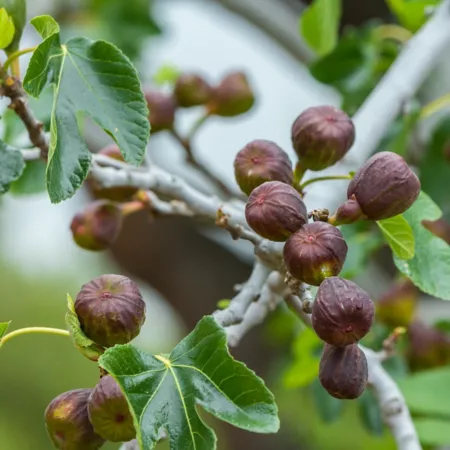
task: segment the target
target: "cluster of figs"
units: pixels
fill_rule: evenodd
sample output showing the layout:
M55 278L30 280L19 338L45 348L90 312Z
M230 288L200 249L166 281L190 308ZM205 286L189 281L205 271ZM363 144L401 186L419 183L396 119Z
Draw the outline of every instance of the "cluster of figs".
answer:
M95 388L76 389L61 394L51 401L45 412L45 419L47 431L55 448L63 450L95 450L100 448L107 442L126 442L135 438L136 432L128 403L119 386L111 375L103 374ZM103 275L82 286L74 305L81 329L88 338L95 342L97 348L88 357L95 362L104 350L115 345L128 343L138 335L145 320L145 304L137 284L125 276L115 275Z
M255 140L246 145L237 155L234 162L235 178L242 191L249 196L245 209L247 223L256 233L268 240L285 243L283 252L285 269L295 280L318 287L312 310L312 326L317 334L325 343L320 365L319 378L323 386L332 396L342 399L354 399L361 395L367 383L368 371L366 357L357 344L370 330L374 316L374 304L368 294L355 283L338 276L343 267L348 249L345 239L337 226L364 220L376 221L392 217L404 212L414 203L420 192L420 182L401 156L390 152L380 152L371 157L352 178L347 188L347 200L329 217L313 217L314 221L308 224L308 214L298 180L306 170L319 171L331 166L343 158L353 144L355 137L355 128L350 118L342 111L330 106L320 106L307 109L294 121L292 128L292 143L299 160L294 171L289 156L276 143L265 140Z

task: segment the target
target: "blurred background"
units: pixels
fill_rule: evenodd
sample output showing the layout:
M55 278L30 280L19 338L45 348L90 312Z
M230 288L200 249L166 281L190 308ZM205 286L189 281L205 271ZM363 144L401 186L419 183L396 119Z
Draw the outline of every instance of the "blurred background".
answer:
M248 142L257 138L274 140L294 158L290 142L290 126L300 112L311 105L332 104L354 112L398 54L399 44L374 41L372 30L381 23L395 20L383 0L344 0L341 32L345 43L333 57L337 62L350 54L354 64L342 74L333 61L318 60L300 37L298 22L307 2L297 0L94 0L30 0L28 15L51 14L60 22L65 36L81 35L113 41L135 62L144 85L170 91L170 83L160 82L166 72L198 72L214 84L231 71L245 71L257 98L256 106L244 117L210 119L193 141L198 159L237 193L233 172L234 155ZM252 248L232 242L227 233L187 219L171 218L150 221L145 213L129 217L117 243L109 252L97 254L85 251L73 244L69 227L72 218L93 196L87 187L78 192L74 198L61 204L51 206L39 177L31 184L31 176L0 199L0 321L12 320L12 329L29 326L63 327L67 292L75 297L82 284L103 273L125 273L140 284L148 307L147 322L136 344L149 351L168 352L202 316L215 310L218 300L232 298L234 285L245 281L251 271ZM389 434L383 429L375 403L368 392L360 402L337 402L326 394L315 380L318 342L302 328L288 310L281 308L261 327L251 332L233 353L263 377L276 396L282 423L280 434L267 436L247 433L215 420L219 449L248 449L387 450L395 448ZM19 338L1 350L0 371L0 450L50 449L43 422L44 408L56 395L71 389L94 386L98 376L96 367L76 352L65 338L40 336ZM355 249L346 265L347 275L355 278L375 298L386 292L396 273L388 250L381 246L379 238L357 228L346 236ZM395 124L384 145L391 150L409 149L412 160L433 144L438 155L450 137L450 126L439 121L442 115L436 115L413 129L409 113ZM181 149L168 133L152 135L148 151L154 161L191 181L201 189L213 193L214 187L186 164ZM418 99L424 103L445 93L449 88L448 68L444 61L421 91ZM429 324L450 313L445 302L420 296L419 315ZM426 181L447 217L450 212L448 190L432 181L432 173ZM110 141L93 127L86 136L94 152ZM177 118L177 125L184 134L199 114L189 109ZM50 96L31 103L41 120L48 121ZM21 126L6 112L3 123L3 138ZM23 48L40 42L30 26L25 31ZM392 373L405 374L405 362L399 358L392 363ZM26 168L30 174L43 173L40 164ZM446 170L443 176L450 174L447 161L434 161ZM434 133L437 125L441 127L438 143ZM318 194L326 200L326 184Z

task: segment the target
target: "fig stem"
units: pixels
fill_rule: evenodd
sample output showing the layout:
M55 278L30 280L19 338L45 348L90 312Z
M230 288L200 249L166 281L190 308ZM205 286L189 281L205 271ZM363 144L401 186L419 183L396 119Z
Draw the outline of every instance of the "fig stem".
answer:
M301 161L298 161L295 168L294 173L294 181L293 185L296 186L297 186L300 184L303 177L306 172L307 169L302 166Z
M11 332L5 335L0 341L0 347L4 345L8 341L17 336L28 334L51 334L56 335L65 336L69 337L70 335L69 331L61 329L44 327L29 327L25 328L22 328Z
M353 177L350 175L338 175L334 176L327 176L312 178L306 181L299 186L299 189L302 190L307 186L314 183L322 181L335 180L351 180Z
M31 48L27 48L10 53L4 64L4 70L6 73L11 65L12 65L12 74L16 77L20 77L20 67L18 63L18 58L23 55L29 53L34 52L37 47L29 47Z
M187 141L191 141L195 136L199 130L206 122L211 116L211 114L207 111L199 117L194 123L187 136Z

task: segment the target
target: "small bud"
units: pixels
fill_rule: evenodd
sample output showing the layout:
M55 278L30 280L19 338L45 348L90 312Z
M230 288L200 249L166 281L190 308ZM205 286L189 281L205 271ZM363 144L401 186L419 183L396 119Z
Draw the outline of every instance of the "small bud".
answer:
M293 277L308 284L318 286L322 281L328 277L335 276L339 274L344 264L348 248L343 236L337 228L324 222L313 222L305 225L289 238L284 247L284 259L287 269Z
M299 193L292 187L284 183L277 181L266 182L253 190L248 200L245 211L246 219L248 224L256 233L265 238L274 241L284 241L307 222L307 211Z
M332 106L319 106L306 109L295 121L292 127L292 140L293 146L299 158L302 168L317 171L322 170L333 165L344 157L353 144L355 137L355 129L353 123L346 113Z
M293 180L292 164L287 154L276 144L270 141L264 140L254 140L245 146L236 156L234 163L235 177L238 184L242 191L248 195L257 187L268 181L279 181L291 185Z
M173 97L162 92L156 91L145 91L145 97L150 111L149 118L152 134L163 130L171 130L175 121L176 103Z
M105 441L102 437L96 434L90 422L88 414L88 399L93 389L77 389L62 394L55 398L47 407L45 413L45 421L48 434L55 448L63 450L96 450L102 447Z
M418 290L409 279L405 279L393 284L376 303L376 315L380 322L392 327L408 326L414 317L416 309L418 297Z
M121 209L114 203L104 200L98 200L87 205L84 211L76 214L73 219L71 225L71 229L74 240L78 246L84 249L94 251L104 250L111 246L116 240L122 228L123 219Z
M320 362L319 371L319 379L322 385L328 392L332 396L339 399L356 399L363 393L366 387L368 379L368 369L367 360L361 349L355 344L344 347L335 347L325 344L324 351Z
M362 220L366 218L354 196L348 199L348 200L338 207L337 211L333 216L328 219L329 223L337 226L347 224L351 224L359 220Z
M231 117L243 114L250 110L254 104L255 100L254 95L248 82L246 75L243 73L237 72L229 75L223 79L219 86L213 89L212 98L208 106L209 112L216 115L228 117Z
M133 424L133 420L126 399L115 380L109 374L101 379L90 395L88 402L88 408L89 418L96 433L108 441L115 442L124 442L132 440L136 437L136 432Z
M369 220L380 220L389 218L400 214L406 211L416 200L420 192L421 187L420 182L416 175L410 169L403 158L395 153L387 152L380 152L371 157L358 171L348 186L347 198L355 198L363 212Z
M374 305L368 294L356 284L351 281L336 277L330 277L322 282L317 292L316 296L312 309L312 324L315 331L319 338L331 345L338 346L346 346L355 343L364 337L369 331L373 323L374 311Z
M127 186L119 186L104 188L94 178L90 178L93 189L93 193L97 199L105 199L121 203L123 202L130 201L134 195L138 192L138 188ZM111 144L98 152L99 155L103 155L119 161L124 162L124 160L119 148L116 144Z
M103 275L83 285L75 301L75 311L79 319L81 328L86 335L96 343L106 347L128 343L138 335L145 320L145 304L137 284L125 276L115 275Z
M174 96L179 106L187 108L206 104L210 100L212 89L208 83L201 77L195 74L183 74L178 78L174 88Z

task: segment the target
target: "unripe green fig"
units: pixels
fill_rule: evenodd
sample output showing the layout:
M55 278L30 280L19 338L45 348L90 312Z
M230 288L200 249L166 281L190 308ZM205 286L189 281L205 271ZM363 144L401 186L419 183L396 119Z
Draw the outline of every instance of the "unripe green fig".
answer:
M175 119L175 115L177 106L174 98L170 95L157 91L149 90L145 92L145 96L150 113L149 114L149 120L151 127L151 132L154 133L165 130L171 130L173 127Z
M96 450L101 448L106 441L95 432L90 422L88 414L88 399L93 389L77 389L59 395L47 407L45 413L45 421L48 434L55 448L62 450Z
M368 369L367 360L362 350L355 344L349 345L345 347L336 347L326 344L325 345L319 368L319 379L322 385L328 392L332 396L339 399L356 399L364 392L368 379Z
M318 221L304 225L287 240L283 250L284 261L289 272L293 277L308 284L318 286L325 278L338 275L342 269L345 261L348 249L347 245L341 232L335 227L327 223Z
M235 178L242 191L248 195L257 187L268 181L279 181L291 185L293 180L292 164L287 153L282 150L278 145L273 142L265 140L254 140L246 145L236 156L234 163Z
M0 0L0 8L4 8L13 21L15 29L15 32L13 40L9 46L4 50L9 54L14 52L18 50L23 31L27 21L26 0Z
M284 183L277 181L272 181L264 183L253 190L246 205L245 214L248 225L257 233L264 238L274 241L284 241L307 222L307 211L300 195L294 188Z
M87 205L83 211L75 215L71 224L71 229L73 238L77 245L84 249L94 251L100 251L109 248L116 240L121 230L123 222L123 215L119 206L112 202L104 200L97 200Z
M127 277L118 275L103 275L83 285L77 296L74 306L82 329L86 336L96 343L105 347L128 343L138 335L145 320L145 303L142 298L138 285Z
M102 377L92 392L88 401L88 410L90 421L96 433L105 439L112 442L124 442L132 440L136 437L136 433L127 401L115 380L109 375Z
M365 336L369 331L372 325L374 316L374 305L369 295L354 282L337 277L331 277L324 280L318 289L312 309L312 325L317 335L325 342L334 346L346 346L357 342Z
M177 80L174 87L174 96L178 105L185 108L203 105L207 103L211 98L212 88L202 77L196 74L182 74Z
M211 101L208 104L208 109L211 114L228 117L238 116L247 112L252 108L255 102L254 94L250 86L246 75L241 72L236 72L225 77L218 86L213 89Z
M391 152L380 152L371 157L357 172L348 187L347 196L356 200L365 216L370 220L376 221L389 218L400 214L406 211L416 200L420 192L421 186L419 179L411 170L401 156Z
M346 113L332 106L317 106L306 109L295 121L292 126L292 140L293 146L299 158L299 162L302 168L317 171L322 170L333 165L344 157L353 144L355 137L355 129L353 123Z

